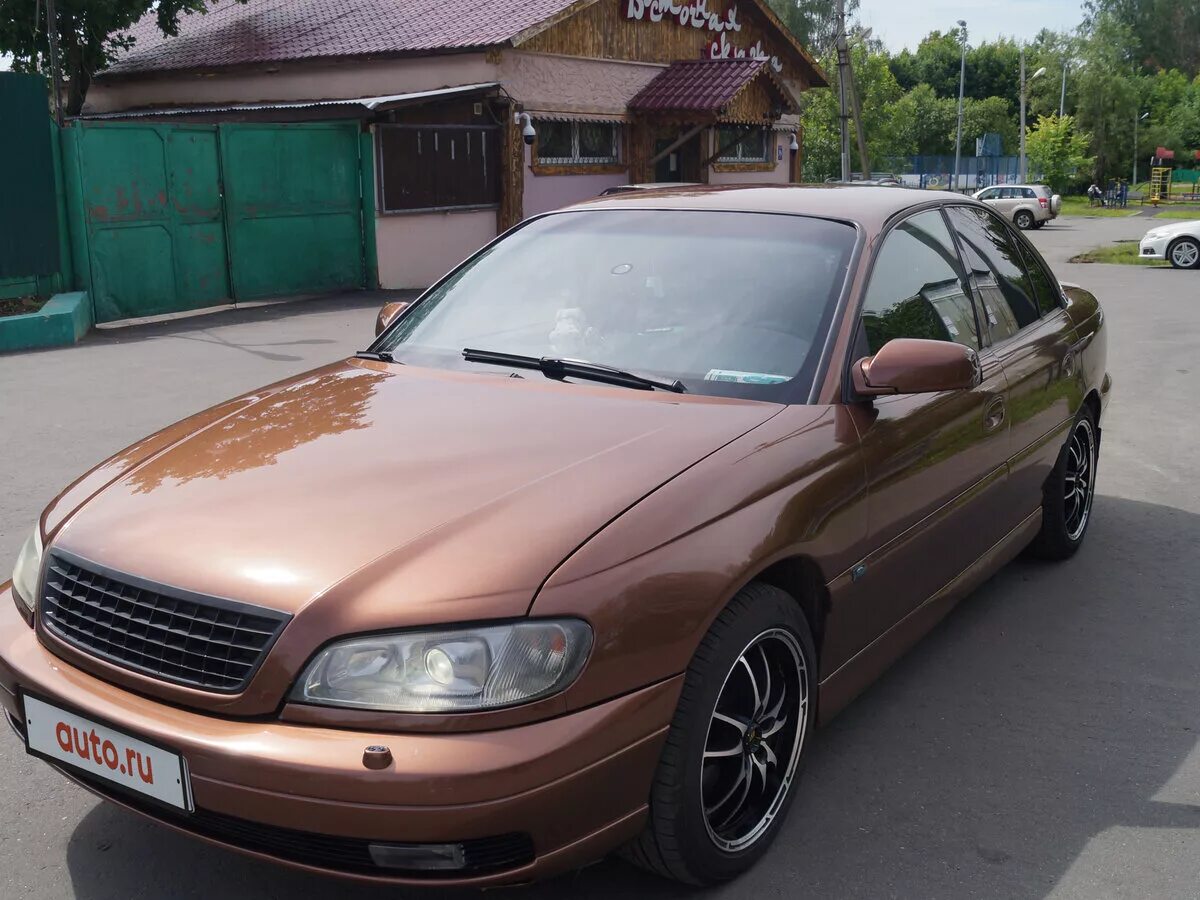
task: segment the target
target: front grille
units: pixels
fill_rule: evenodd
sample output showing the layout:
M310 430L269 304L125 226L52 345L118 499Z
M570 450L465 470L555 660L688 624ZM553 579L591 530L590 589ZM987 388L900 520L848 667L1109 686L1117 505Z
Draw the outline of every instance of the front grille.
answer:
M290 617L283 613L152 584L132 577L106 571L102 567L57 551L48 561L40 610L45 629L72 646L120 666L167 681L216 692L234 693L243 689Z
M132 807L154 818L230 846L336 872L436 878L451 878L486 874L525 865L534 859L533 844L529 834L517 833L459 841L463 851L464 867L452 870L409 870L375 865L370 855L369 844L390 842L382 840L368 840L318 834L262 824L198 808L192 815L147 803L140 796L73 769L66 773L100 794Z

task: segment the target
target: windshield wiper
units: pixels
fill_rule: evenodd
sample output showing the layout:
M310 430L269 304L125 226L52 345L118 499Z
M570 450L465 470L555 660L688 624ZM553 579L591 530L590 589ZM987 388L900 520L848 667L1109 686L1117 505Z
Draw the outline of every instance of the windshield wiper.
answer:
M462 352L463 359L469 361L540 370L546 377L557 380L570 377L644 390L660 389L680 393L687 392L685 387L679 379L668 380L629 372L601 364L584 361L546 357L537 357L466 348Z
M364 351L355 352L355 358L374 360L391 363L395 361L392 354L387 351Z

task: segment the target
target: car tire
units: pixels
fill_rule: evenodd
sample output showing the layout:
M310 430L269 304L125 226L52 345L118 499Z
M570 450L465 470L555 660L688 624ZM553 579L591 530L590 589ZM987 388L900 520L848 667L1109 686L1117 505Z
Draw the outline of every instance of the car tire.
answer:
M1032 226L1035 230L1040 229L1046 224L1046 221L1035 221Z
M1014 223L1020 230L1027 230L1033 227L1035 221L1033 215L1027 210L1019 210L1014 216Z
M625 859L660 876L693 885L709 885L729 880L751 867L766 851L778 833L795 794L802 758L815 726L817 670L812 632L795 598L775 587L753 582L741 590L721 612L701 642L689 666L651 789L648 822L642 834L621 851Z
M1033 555L1047 560L1063 560L1073 556L1083 542L1089 523L1095 491L1095 475L1098 463L1099 432L1091 406L1085 406L1074 423L1052 471L1044 486L1042 506L1043 518L1041 529L1029 548Z
M1184 269L1192 269L1200 267L1200 241L1190 237L1181 237L1171 243L1167 250L1167 257L1173 267Z

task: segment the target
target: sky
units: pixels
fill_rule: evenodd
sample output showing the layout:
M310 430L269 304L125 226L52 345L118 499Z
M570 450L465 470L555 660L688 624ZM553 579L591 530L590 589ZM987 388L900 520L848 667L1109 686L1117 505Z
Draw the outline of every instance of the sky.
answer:
M1030 41L1043 27L1055 30L1071 30L1082 20L1081 0L947 0L860 0L858 17L864 26L869 26L891 51L896 52L905 47L915 50L921 39L932 30L951 30L959 19L966 19L970 44L994 40L1003 36Z

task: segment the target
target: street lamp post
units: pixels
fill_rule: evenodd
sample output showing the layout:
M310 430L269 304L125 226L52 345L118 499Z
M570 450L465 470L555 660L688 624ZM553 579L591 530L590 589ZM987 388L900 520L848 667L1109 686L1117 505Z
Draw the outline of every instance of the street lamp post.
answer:
M1137 181L1138 157L1138 130L1140 121L1144 121L1149 116L1149 112L1143 113L1139 117L1135 111L1133 153L1132 176L1129 188L1132 190Z
M955 157L954 171L952 185L952 190L958 191L962 134L964 89L965 79L965 55L967 47L967 24L965 20L957 20L960 31L961 52L960 67L960 79L957 114L957 123Z
M1059 117L1062 118L1065 113L1065 98L1067 78L1069 62L1064 61L1063 68L1062 81L1060 97L1060 104Z
M1025 71L1025 54L1023 46L1020 52L1020 147L1018 181L1023 184L1027 178L1026 147L1026 116L1027 94L1027 82ZM1041 67L1027 80L1032 81L1044 74L1046 71L1045 67Z

